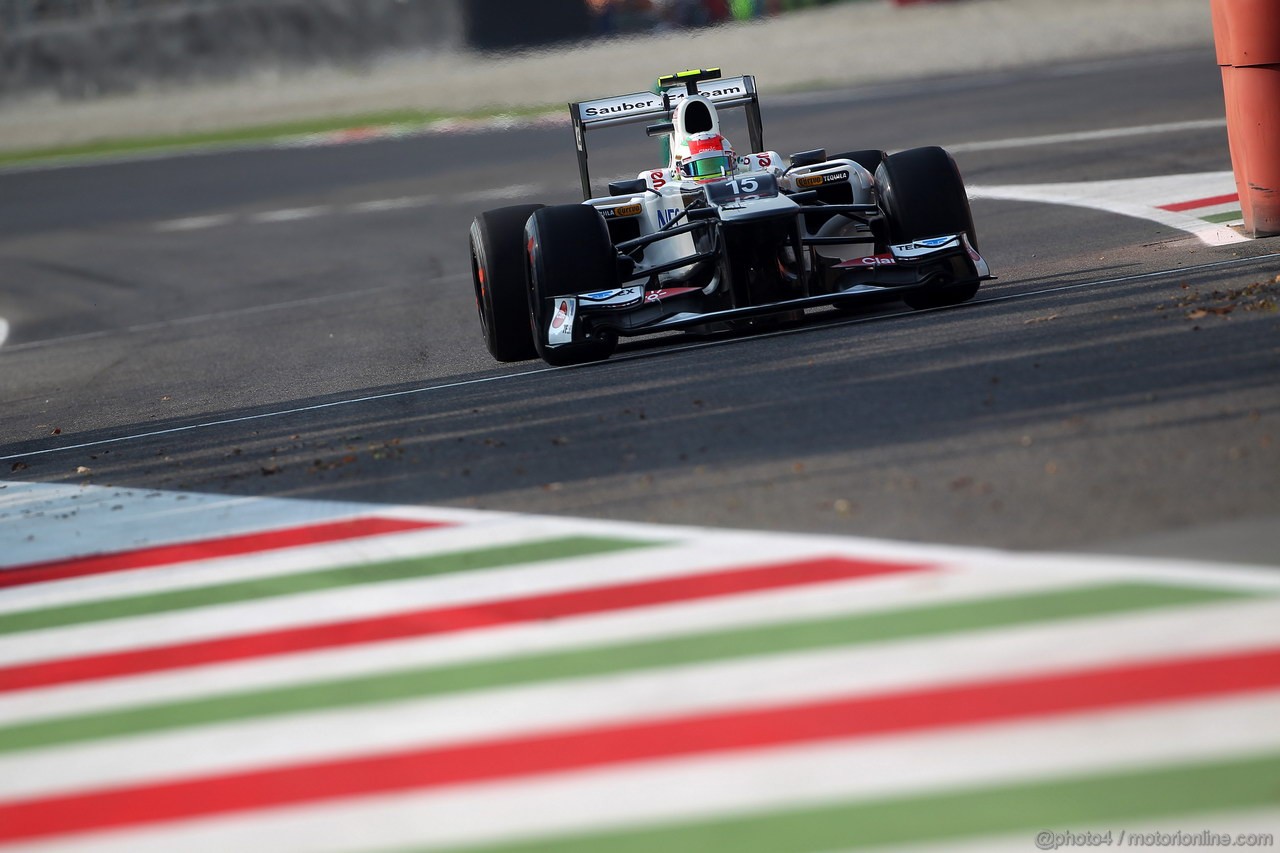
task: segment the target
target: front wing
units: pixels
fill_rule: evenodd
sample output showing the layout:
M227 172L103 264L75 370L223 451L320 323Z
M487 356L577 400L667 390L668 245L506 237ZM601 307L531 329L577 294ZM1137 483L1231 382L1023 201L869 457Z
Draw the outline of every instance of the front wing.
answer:
M638 283L602 291L559 297L548 333L548 345L555 346L584 340L599 329L609 329L624 337L684 329L830 305L872 304L901 298L917 291L959 282L994 279L988 265L963 233L891 246L888 253L849 260L835 265L836 285L833 291L767 303L716 310L703 310L706 296L701 289L681 287L655 288Z

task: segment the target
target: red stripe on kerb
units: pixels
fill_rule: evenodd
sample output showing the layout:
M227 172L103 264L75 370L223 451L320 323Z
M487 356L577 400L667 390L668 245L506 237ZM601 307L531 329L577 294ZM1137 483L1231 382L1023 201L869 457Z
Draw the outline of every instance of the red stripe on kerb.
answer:
M10 691L308 651L470 630L493 626L591 614L781 588L924 570L926 565L865 561L836 557L779 563L694 575L443 608L424 609L385 616L235 636L226 638L0 668L0 693Z
M1224 195L1164 205L1160 205L1159 209L1176 212L1208 207L1238 201L1238 193L1233 193Z
M0 840L11 841L384 794L721 752L757 749L828 740L862 738L1271 689L1280 686L1280 649L1271 648L1254 652L1096 669L756 710L730 712L425 749L13 802L0 806Z
M212 539L200 540L0 569L0 588L31 584L178 563L250 554L258 552L334 542L379 535L450 526L448 522L433 522L377 517L365 517Z

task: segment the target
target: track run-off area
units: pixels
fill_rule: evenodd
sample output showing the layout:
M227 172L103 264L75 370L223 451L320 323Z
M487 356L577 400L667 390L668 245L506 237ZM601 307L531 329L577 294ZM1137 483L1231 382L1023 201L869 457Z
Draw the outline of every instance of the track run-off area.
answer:
M608 363L568 369L491 362L482 346L469 279L465 231L476 211L512 202L574 200L573 140L559 121L470 127L0 172L0 311L0 850L86 850L1023 851L1071 833L1186 835L1185 849L1275 846L1280 806L1280 245L1240 234L1214 54L1209 50L773 97L761 79L767 144L780 151L946 144L966 176L983 251L998 276L967 306L919 313L892 305L758 334L626 342ZM621 175L654 156L643 137L598 155Z

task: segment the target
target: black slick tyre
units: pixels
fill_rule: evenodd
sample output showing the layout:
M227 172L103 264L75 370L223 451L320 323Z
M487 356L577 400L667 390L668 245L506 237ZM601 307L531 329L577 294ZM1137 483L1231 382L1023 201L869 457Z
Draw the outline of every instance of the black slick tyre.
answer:
M976 231L962 177L951 155L940 147L923 147L887 155L876 173L880 204L886 216L891 243L901 244L948 234L965 233L976 251L978 244ZM935 308L962 303L972 298L981 283L975 278L914 293L904 298L907 305L915 309Z
M492 356L500 362L529 360L537 356L529 320L524 245L523 241L525 225L530 216L544 205L527 204L501 208L484 212L475 218L470 229L470 247L473 285L484 341Z
M617 257L604 219L595 208L580 203L540 208L528 220L524 240L527 251L528 311L533 323L533 342L538 355L549 364L563 366L607 359L617 344L617 334L611 330L585 328L570 315L572 341L553 346L548 339L552 325L577 294L614 288L618 282Z

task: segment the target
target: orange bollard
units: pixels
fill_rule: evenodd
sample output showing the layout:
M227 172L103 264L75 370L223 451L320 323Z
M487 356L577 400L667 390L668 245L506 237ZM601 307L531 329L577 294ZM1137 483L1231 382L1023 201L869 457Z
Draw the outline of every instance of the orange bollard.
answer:
M1246 230L1257 236L1280 235L1280 3L1275 0L1211 0L1211 10L1218 64L1221 68L1231 157Z

